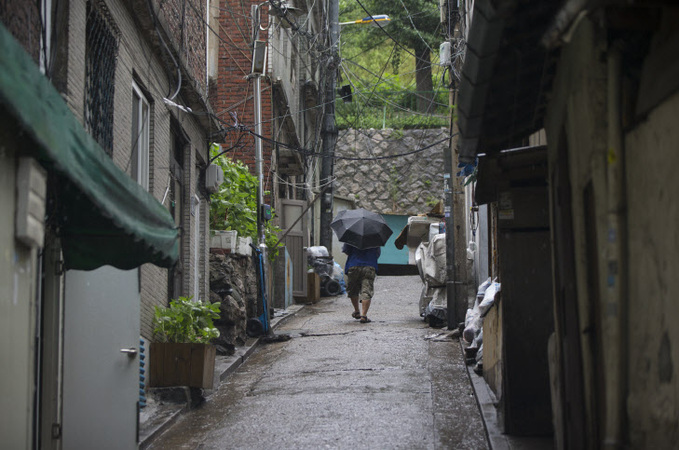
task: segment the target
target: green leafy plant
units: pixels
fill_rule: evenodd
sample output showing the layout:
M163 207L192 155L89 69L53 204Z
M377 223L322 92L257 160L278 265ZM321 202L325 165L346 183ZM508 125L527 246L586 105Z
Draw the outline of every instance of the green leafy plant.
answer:
M440 200L440 199L434 196L428 196L425 202L428 207L434 207Z
M401 189L401 177L395 165L393 165L390 170L389 183L389 194L392 201L392 208L397 211L398 208L398 201L400 197Z
M251 174L248 169L242 162L222 156L213 161L221 167L224 173L224 182L221 186L219 191L211 196L210 217L210 227L214 230L235 230L240 237L251 237L255 243L257 239L257 194L258 182L257 177ZM278 240L277 235L282 230L270 221L265 221L263 225L266 245L268 246L268 254L271 259L275 258L279 248L274 246ZM216 155L217 147L212 149L212 155ZM263 194L268 195L269 191Z
M399 140L403 138L404 136L404 132L401 130L395 129L397 130L393 130L389 137L390 140Z
M218 329L214 327L213 320L220 317L220 305L216 303L202 302L194 302L191 297L181 297L171 301L168 307L155 306L154 325L154 338L156 342L189 343L208 343L210 339L219 337L220 333Z
M397 130L445 127L449 125L451 109L448 105L448 91L440 91L421 93L414 91L398 91L381 89L381 83L372 95L367 94L351 103L336 102L336 123L339 129L353 128L374 129L391 128ZM426 113L413 113L416 107L417 100L420 94L434 96L435 101Z

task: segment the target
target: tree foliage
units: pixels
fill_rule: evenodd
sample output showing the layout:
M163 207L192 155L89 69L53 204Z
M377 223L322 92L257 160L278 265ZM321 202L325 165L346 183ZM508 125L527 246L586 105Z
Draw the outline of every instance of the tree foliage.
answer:
M340 0L340 21L352 21L369 15L366 10L372 15L385 14L390 15L391 21L383 30L378 27L352 25L344 26L341 37L344 58L359 58L362 53L371 50L377 50L379 57L368 57L366 63L370 63L389 58L392 74L398 74L402 63L407 60L413 60L416 77L416 89L419 93L418 110L424 112L429 108L432 95L426 93L433 91L431 64L432 49L437 49L442 38L439 32L440 16L437 0L361 0L360 4L355 0ZM371 71L378 73L383 70L372 66ZM393 37L397 43L392 42L389 36Z
M220 156L213 162L222 168L224 175L224 183L220 186L220 190L211 196L210 217L210 229L215 230L234 230L242 237L251 237L255 243L258 239L257 234L257 196L258 182L257 178L249 172L248 167L241 162L232 160L224 156ZM266 221L264 225L265 241L269 250L269 257L274 258L279 250L273 246L278 242L278 234L281 230L270 221ZM217 150L213 149L212 156L214 157Z

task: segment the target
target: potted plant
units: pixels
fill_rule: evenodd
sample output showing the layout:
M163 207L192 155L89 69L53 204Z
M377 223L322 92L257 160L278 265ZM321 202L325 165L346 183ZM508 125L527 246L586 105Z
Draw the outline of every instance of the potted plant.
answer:
M154 340L150 348L149 386L154 387L183 386L206 388L212 388L216 350L208 341L219 336L219 332L212 321L220 317L219 303L194 302L191 297L181 297L171 301L168 307L155 306L154 325Z

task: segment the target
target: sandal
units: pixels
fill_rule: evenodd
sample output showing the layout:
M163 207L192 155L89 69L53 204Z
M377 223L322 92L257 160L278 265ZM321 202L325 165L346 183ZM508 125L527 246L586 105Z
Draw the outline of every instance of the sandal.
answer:
M355 319L360 319L361 317L360 313L359 311L355 311L350 315Z
M360 316L360 323L369 323L372 321L366 316Z

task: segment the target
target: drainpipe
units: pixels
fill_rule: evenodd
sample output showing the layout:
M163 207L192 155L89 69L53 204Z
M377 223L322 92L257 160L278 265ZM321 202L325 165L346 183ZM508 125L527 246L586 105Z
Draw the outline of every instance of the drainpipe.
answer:
M607 235L607 278L606 307L604 308L603 329L608 356L605 360L606 366L606 418L604 442L604 449L622 449L625 438L623 432L626 423L627 361L627 276L626 243L627 235L625 223L626 213L624 151L623 134L621 120L621 50L614 45L609 48L607 61L608 69L607 116L608 126L607 179Z

